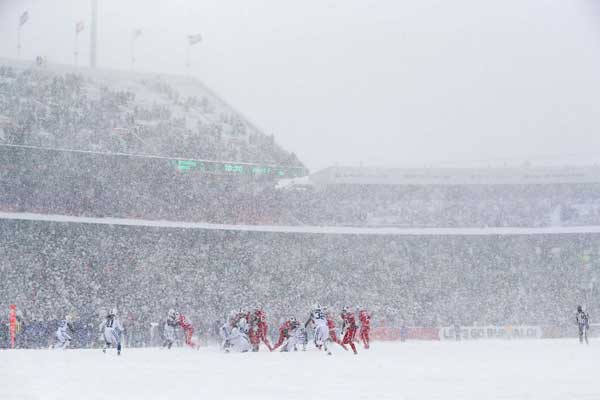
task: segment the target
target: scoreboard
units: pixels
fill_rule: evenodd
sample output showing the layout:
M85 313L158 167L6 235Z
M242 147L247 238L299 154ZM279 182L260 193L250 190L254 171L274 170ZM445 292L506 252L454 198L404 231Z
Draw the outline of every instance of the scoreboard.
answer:
M89 169L92 164L97 169L107 168L120 166L126 169L136 165L137 167L154 165L161 169L175 169L182 173L203 173L217 175L244 175L250 177L268 177L276 179L301 177L308 175L308 170L300 166L290 166L237 162L214 161L210 160L176 158L154 155L101 152L86 150L47 148L37 146L4 144L0 143L0 159L7 157L12 160L21 160L30 164L51 165L55 168L64 163L73 167L79 163Z
M242 175L255 176L271 176L275 178L291 178L305 176L308 172L304 167L291 167L272 165L265 165L249 163L226 162L199 160L174 159L169 161L172 166L181 172L193 172L215 174Z

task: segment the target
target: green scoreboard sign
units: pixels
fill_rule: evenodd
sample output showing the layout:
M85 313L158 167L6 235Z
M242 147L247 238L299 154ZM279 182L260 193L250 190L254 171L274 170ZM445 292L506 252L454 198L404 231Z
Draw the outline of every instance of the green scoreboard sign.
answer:
M237 163L199 160L188 160L178 159L176 160L171 160L170 164L178 170L182 172L193 172L221 174L260 176L272 176L278 178L290 178L299 177L307 175L307 171L302 167L290 167L265 165L246 163Z

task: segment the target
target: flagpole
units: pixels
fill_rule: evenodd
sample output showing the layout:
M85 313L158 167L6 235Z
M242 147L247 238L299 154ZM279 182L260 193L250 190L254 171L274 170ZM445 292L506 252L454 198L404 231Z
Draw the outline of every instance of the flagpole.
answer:
M78 65L78 34L79 33L75 32L74 43L74 63L77 68ZM77 31L77 28L76 29Z
M142 33L141 29L136 29L132 32L130 45L131 65L131 70L133 70L135 65L136 60L135 55L135 43L138 38Z
M193 35L188 35L187 37L186 58L186 67L187 75L190 75L191 59L191 47L194 46L202 41L202 38L200 34L195 34Z
M131 58L131 70L135 69L134 68L135 60L134 48L134 44L135 40L134 35L132 35L130 48Z
M17 53L18 58L20 58L21 52L21 28L22 26L19 22L18 31L18 36L17 51L18 55Z
M17 55L19 59L21 55L21 33L23 25L26 23L29 17L28 11L27 10L21 14L19 18L18 24L17 41Z
M187 75L191 74L190 73L191 60L190 53L191 45L188 39L188 42L186 50L186 61Z

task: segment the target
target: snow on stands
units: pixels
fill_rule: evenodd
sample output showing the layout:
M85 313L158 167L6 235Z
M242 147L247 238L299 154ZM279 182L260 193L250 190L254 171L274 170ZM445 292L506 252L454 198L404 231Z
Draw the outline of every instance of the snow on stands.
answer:
M325 399L462 399L541 399L587 399L600 399L600 381L597 374L597 361L600 357L600 347L580 345L573 339L549 340L487 340L467 342L435 342L375 343L370 351L361 351L357 357L338 348L332 357L313 350L295 353L268 353L224 354L211 347L196 351L179 348L168 351L151 348L141 349L125 349L122 357L95 350L18 350L1 352L0 373L3 400L51 399L170 399L179 398L202 399Z

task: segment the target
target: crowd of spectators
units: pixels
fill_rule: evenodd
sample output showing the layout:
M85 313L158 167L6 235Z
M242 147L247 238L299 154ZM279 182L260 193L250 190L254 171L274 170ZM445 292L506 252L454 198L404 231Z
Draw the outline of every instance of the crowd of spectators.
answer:
M93 343L101 310L117 306L136 346L152 343L151 324L160 322L169 308L175 308L190 316L203 335L209 332L212 323L234 309L263 306L272 328L276 328L280 319L293 315L302 319L315 301L339 310L343 305L364 306L373 312L375 326L417 326L432 327L458 325L571 325L575 305L584 304L592 311L598 308L598 284L600 276L600 235L586 234L481 236L444 235L436 236L360 235L276 233L126 226L55 222L2 220L0 224L0 309L8 309L9 304L17 304L22 313L24 338L29 338L29 345L47 346L54 322L68 314L74 315L79 327L82 343ZM32 341L32 331L42 337Z
M565 225L600 225L600 184L489 185L338 185L277 189L274 177L244 176L179 171L167 157L241 161L302 167L295 155L279 148L272 137L259 133L233 111L225 112L210 95L185 96L160 77L128 75L102 79L96 76L41 68L28 68L0 65L0 144L35 146L40 148L0 147L0 210L63 214L246 224L429 227L539 227ZM127 157L114 153L159 155L167 158ZM50 148L90 151L95 153L78 153L59 151Z
M146 76L121 78L111 77L113 86L104 85L105 81L97 77L37 68L21 68L0 65L0 210L78 215L160 219L195 220L228 223L270 223L277 213L265 198L272 196L265 191L265 179L211 174L185 174L178 170L170 157L251 162L256 161L264 165L302 166L294 155L283 151L275 142L273 136L264 135L251 127L237 113L215 104L216 100L208 95L200 97L185 97L166 82ZM162 157L132 157L117 154L148 154Z
M0 211L31 212L84 216L153 219L238 224L428 227L529 227L600 225L600 184L490 185L435 186L343 185L277 188L273 175L234 174L217 174L180 170L170 159L119 156L66 152L40 149L0 147L0 207Z
M536 324L563 325L571 324L573 306L581 302L597 310L600 251L600 234L476 236L447 235L433 236L306 234L184 229L31 221L0 220L0 310L14 303L19 307L19 347L47 347L58 321L68 314L75 316L77 346L93 346L96 342L96 327L103 309L117 306L126 325L128 345L157 344L158 326L168 308L176 308L188 315L204 335L233 308L264 306L272 328L292 314L302 318L313 303L318 301L335 309L362 304L374 313L376 326L415 326ZM273 175L211 173L181 170L169 156L301 166L295 156L280 149L271 137L259 133L234 112L226 112L208 97L186 97L161 79L141 78L124 87L100 85L93 77L69 73L60 74L42 68L24 69L0 66L0 145L0 155L0 211L27 212L83 216L194 221L227 224L249 224L429 227L535 227L561 225L600 225L600 184L413 186L360 185L300 186L277 188ZM0 346L6 345L7 324L0 314ZM164 157L137 157L131 153L153 154Z
M293 220L307 225L389 226L408 227L534 227L584 225L600 225L600 184L580 184L496 185L460 185L446 186L423 185L419 186L401 185L332 185L314 188L290 189L286 197L287 208L295 211Z
M198 96L184 96L159 77L138 76L115 77L102 79L93 75L59 71L43 68L20 68L8 65L0 65L0 141L4 143L108 152L137 153L200 159L257 162L271 164L300 165L296 157L280 148L271 136L265 135L253 128L233 110L215 105L216 100L206 93Z
M276 222L279 211L273 197L273 180L267 176L260 177L243 174L212 174L193 171L180 171L169 159L137 158L33 149L5 148L0 146L0 211L103 217L197 221L220 223L268 224Z

